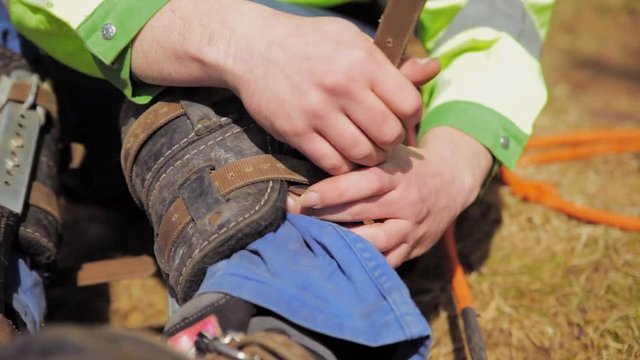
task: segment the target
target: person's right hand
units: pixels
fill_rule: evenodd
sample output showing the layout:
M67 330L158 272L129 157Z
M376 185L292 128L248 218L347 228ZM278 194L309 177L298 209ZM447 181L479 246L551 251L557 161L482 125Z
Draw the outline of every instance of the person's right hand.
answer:
M163 85L192 86L225 86L236 92L257 122L276 138L295 147L317 165L333 175L347 172L356 165L373 166L383 161L389 151L402 142L405 128L412 127L420 120L422 106L421 95L412 82L393 66L365 34L345 20L327 17L307 18L282 13L247 1L227 0L173 0L157 13L145 27L134 42L132 68L137 77L146 82ZM412 65L427 78L435 75L438 66L426 62Z

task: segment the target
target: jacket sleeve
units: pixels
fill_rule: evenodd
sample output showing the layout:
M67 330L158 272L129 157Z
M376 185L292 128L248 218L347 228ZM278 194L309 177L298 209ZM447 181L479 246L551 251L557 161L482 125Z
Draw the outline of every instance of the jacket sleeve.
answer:
M424 99L427 109L421 123L419 137L435 126L451 126L469 134L487 147L498 161L510 168L514 167L531 133L533 123L546 101L547 92L540 64L541 47L549 25L554 0L429 0L421 16L418 29L419 37L433 56L440 58L443 69L436 79L423 88Z
M41 49L57 60L88 75L107 79L133 100L140 103L148 102L161 88L140 83L133 84L130 69L131 52L130 43L144 25L168 0L147 0L141 1L115 0L9 0L9 12L13 23L21 34L33 42Z

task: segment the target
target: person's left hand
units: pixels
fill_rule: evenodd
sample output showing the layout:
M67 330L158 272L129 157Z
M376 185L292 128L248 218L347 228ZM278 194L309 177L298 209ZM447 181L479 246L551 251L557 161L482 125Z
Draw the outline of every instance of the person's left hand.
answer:
M407 260L421 255L434 245L449 224L476 198L492 164L492 157L486 148L464 133L450 127L439 127L431 130L423 138L419 148L401 146L396 148L385 162L375 167L363 168L328 178L312 186L299 198L291 196L287 205L289 211L315 216L325 220L343 223L356 233L368 240L385 255L391 266L397 267ZM373 223L362 225L356 224L375 219Z

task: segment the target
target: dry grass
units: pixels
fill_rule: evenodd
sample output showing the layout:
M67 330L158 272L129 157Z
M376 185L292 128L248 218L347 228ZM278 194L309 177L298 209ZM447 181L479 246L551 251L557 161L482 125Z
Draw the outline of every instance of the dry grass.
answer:
M502 205L502 223L493 237L490 257L478 273L471 274L470 279L489 356L493 359L640 359L640 233L625 232L604 226L582 223L537 205L527 204L513 197L505 187L498 192ZM536 133L544 134L583 129L640 127L640 25L640 3L636 1L579 1L559 0L543 60L550 89L550 102L536 125ZM640 155L626 154L538 167L519 171L525 177L543 179L556 183L565 197L578 203L640 217ZM452 359L453 349L444 315L434 321L435 345L430 359Z

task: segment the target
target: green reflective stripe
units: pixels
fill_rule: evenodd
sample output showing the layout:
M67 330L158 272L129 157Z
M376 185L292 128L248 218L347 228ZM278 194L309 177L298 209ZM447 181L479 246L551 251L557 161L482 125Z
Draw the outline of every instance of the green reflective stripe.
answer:
M541 38L545 39L548 31L551 20L553 7L556 0L522 0L525 6L528 10L534 21L539 32Z
M425 102L432 108L447 102L457 100L469 101L481 104L495 110L508 118L525 133L530 133L535 119L545 103L547 97L546 88L539 62L535 59L507 34L488 28L470 30L453 38L435 52L434 56L439 57L445 68L436 78L429 92L425 94Z
M84 42L93 55L106 64L111 64L118 55L133 39L138 32L151 17L163 6L169 1L167 0L150 0L140 1L118 0L104 0L94 11L77 29L77 34ZM110 24L115 27L116 31L114 36L110 39L103 38L102 29L106 24Z
M63 21L51 15L48 10L32 5L20 0L11 0L9 4L9 13L13 24L20 33L49 55L64 64L85 74L96 77L100 76L100 72L96 66L91 55L82 42L77 36L72 28Z
M440 38L434 47L437 48L458 34L473 28L482 27L488 27L508 34L515 39L535 58L539 58L542 45L542 41L535 23L528 11L520 0L469 0L467 4L457 15L445 32Z
M466 0L427 0L426 5L420 16L417 29L418 36L429 51L431 51L438 40L444 33L446 29L466 3Z
M144 104L149 102L155 96L165 88L131 80L131 46L127 46L116 58L112 65L108 65L97 59L96 63L103 78L107 80L119 89L132 101L139 104Z
M513 169L524 148L529 136L518 128L508 118L492 109L477 103L465 101L452 101L440 105L427 112L423 118L418 137L423 136L429 129L440 126L448 126L453 127L473 137L489 149L496 159L511 169Z

